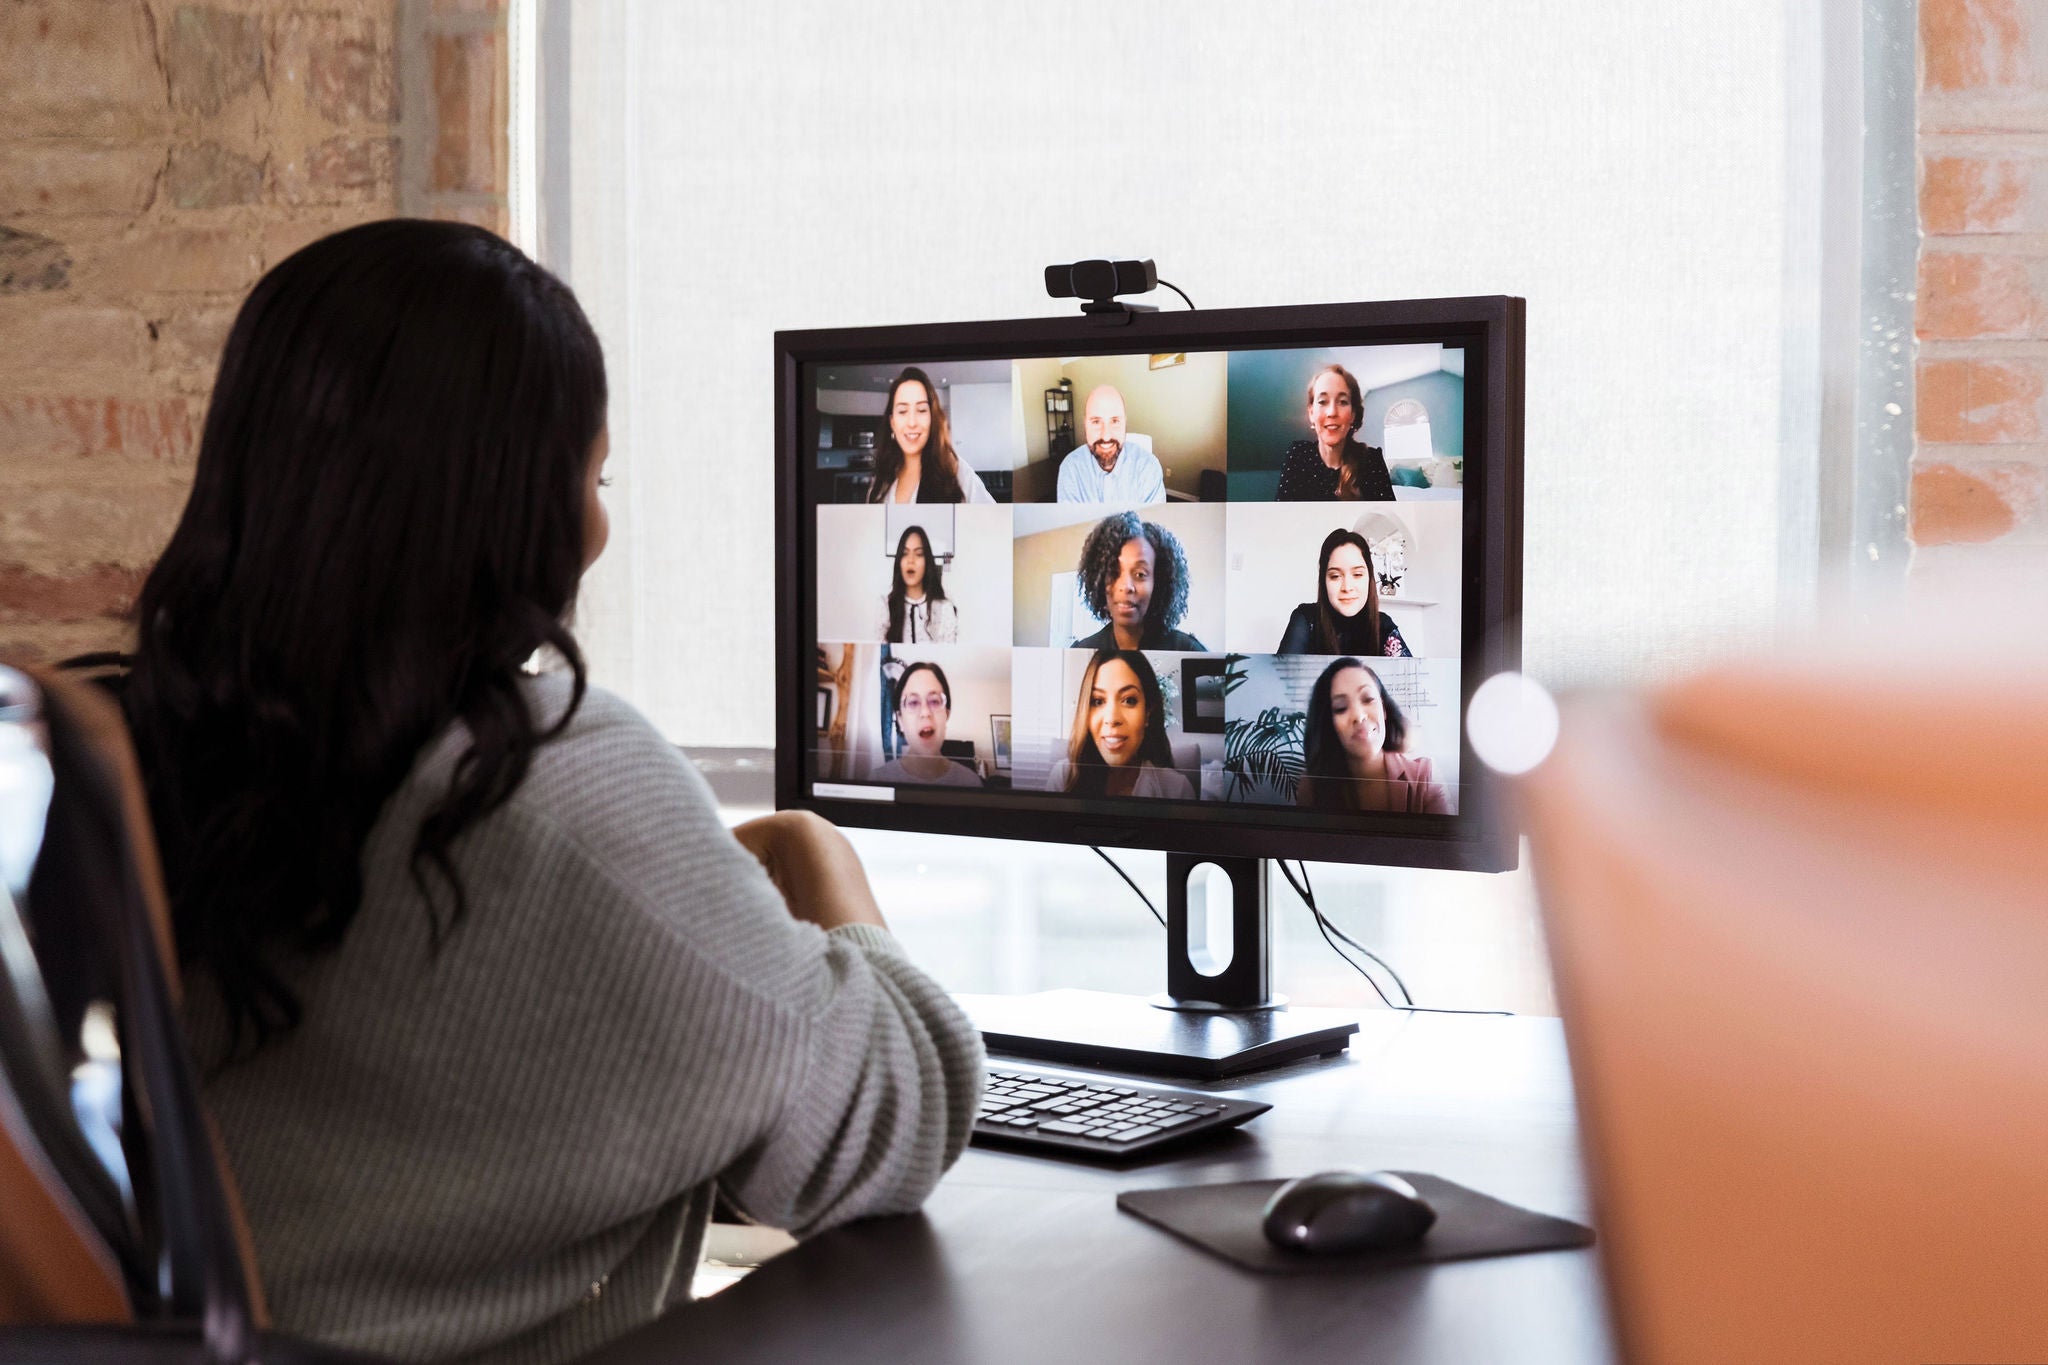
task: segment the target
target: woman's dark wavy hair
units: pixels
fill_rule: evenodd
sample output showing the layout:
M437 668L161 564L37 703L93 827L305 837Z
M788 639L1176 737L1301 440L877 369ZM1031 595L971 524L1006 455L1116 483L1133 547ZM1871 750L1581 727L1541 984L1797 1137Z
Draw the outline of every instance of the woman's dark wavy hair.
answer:
M1145 732L1134 761L1165 769L1173 768L1173 754L1167 732L1167 716L1162 690L1149 660L1141 652L1102 647L1091 656L1080 685L1068 748L1068 767L1065 791L1082 795L1105 795L1110 768L1101 755L1088 724L1089 702L1100 669L1110 661L1122 661L1138 677L1147 707Z
M922 368L906 367L892 382L888 392L868 501L885 503L890 497L906 458L896 440L890 418L898 391L907 383L915 382L924 386L932 419L921 459L918 501L926 503L961 503L964 499L957 454L951 441L949 421L939 399L939 391Z
M601 346L569 288L499 237L469 225L397 219L342 230L293 254L258 282L231 329L206 420L190 499L138 602L138 653L124 697L162 850L180 960L210 973L225 1002L236 1047L251 1033L255 1047L301 1019L288 963L339 944L361 904L363 847L380 811L430 741L459 721L470 738L444 793L412 837L411 876L427 902L432 944L462 918L468 904L449 852L459 835L506 801L527 773L536 745L565 727L585 693L584 661L565 623L583 567L585 478L608 402ZM521 696L521 664L550 645L575 673L570 708L544 731ZM447 899L445 915L429 885L431 872Z
M1311 783L1312 807L1342 812L1351 809L1347 795L1353 788L1345 750L1336 732L1330 694L1335 677L1347 667L1365 670L1378 690L1385 718L1382 752L1404 753L1408 731L1405 717L1375 670L1358 658L1346 656L1333 660L1317 678L1309 699L1305 728L1304 781Z
M1108 593L1116 577L1122 546L1132 539L1147 539L1155 552L1155 579L1142 634L1147 642L1178 626L1187 611L1189 568L1183 548L1175 534L1156 523L1143 520L1131 511L1106 517L1092 529L1084 542L1076 572L1086 602L1098 620L1110 620Z
M1331 558L1337 549L1348 544L1357 547L1363 557L1368 579L1367 601L1361 612L1373 648L1380 644L1381 624L1380 602L1375 565L1370 547L1364 537L1355 531L1339 527L1328 535L1322 545L1318 562L1316 602L1317 652L1334 654L1340 651L1341 625L1344 620L1331 604L1327 575Z
M910 525L901 534L894 554L891 587L888 597L888 620L887 643L904 643L905 615L908 605L907 592L902 573L902 561L910 536L915 534L924 546L925 563L924 592L928 603L945 599L941 567L932 549L930 538L922 526Z

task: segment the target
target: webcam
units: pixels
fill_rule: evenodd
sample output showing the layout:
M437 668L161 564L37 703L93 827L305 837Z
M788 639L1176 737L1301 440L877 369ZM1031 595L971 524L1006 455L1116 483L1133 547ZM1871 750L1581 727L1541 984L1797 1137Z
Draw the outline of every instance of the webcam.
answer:
M1102 325L1125 325L1136 313L1156 311L1151 305L1118 302L1117 295L1152 292L1159 284L1153 260L1089 260L1062 265L1051 265L1045 268L1045 283L1048 296L1055 298L1081 297L1083 314Z

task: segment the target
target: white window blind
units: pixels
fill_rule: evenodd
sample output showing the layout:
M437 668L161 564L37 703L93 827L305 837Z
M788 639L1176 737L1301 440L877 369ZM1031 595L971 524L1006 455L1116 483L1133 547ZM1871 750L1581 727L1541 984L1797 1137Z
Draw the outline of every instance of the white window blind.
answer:
M1529 299L1524 647L1528 669L1551 684L1650 677L1722 648L1768 638L1784 587L1811 577L1801 541L1816 387L1782 339L1811 329L1810 267L1797 233L1814 218L1786 90L1804 41L1790 0L1507 6L1473 0L1248 6L1219 0L854 6L551 0L541 17L541 133L541 254L575 285L606 341L613 384L614 547L588 578L578 617L597 681L624 693L685 745L772 744L772 333L775 329L1048 315L1072 306L1043 297L1042 266L1090 256L1149 256L1204 308L1503 292Z

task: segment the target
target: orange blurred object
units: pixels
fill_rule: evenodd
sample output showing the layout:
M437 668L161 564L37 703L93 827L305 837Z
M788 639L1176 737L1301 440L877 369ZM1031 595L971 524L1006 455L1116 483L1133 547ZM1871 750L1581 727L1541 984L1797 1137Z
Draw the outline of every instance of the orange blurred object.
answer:
M1608 1283L1628 1359L1660 1365L1734 1361L2048 1361L2048 674L1787 664L1716 669L1641 698L1588 697L1567 704L1556 753L1520 784L1591 1162Z

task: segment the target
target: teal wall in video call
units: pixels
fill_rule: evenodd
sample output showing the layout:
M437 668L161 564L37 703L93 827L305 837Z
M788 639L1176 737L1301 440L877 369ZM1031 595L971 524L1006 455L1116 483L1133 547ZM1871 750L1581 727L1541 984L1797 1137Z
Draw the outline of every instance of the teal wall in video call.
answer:
M1430 435L1434 456L1460 459L1463 455L1463 377L1440 371L1373 389L1365 394L1360 437L1370 445L1380 445L1386 411L1396 402L1409 398L1419 400L1430 415Z
M1304 395L1309 374L1340 354L1333 350L1278 350L1229 353L1227 430L1230 498L1237 499L1270 499L1277 487L1278 474L1287 445L1307 436ZM1463 456L1463 377L1441 371L1366 391L1360 438L1378 446L1387 408L1406 397L1420 400L1431 415L1431 441L1435 455L1456 458Z

